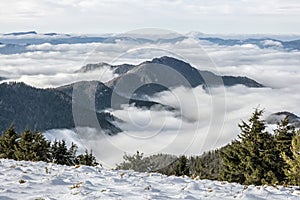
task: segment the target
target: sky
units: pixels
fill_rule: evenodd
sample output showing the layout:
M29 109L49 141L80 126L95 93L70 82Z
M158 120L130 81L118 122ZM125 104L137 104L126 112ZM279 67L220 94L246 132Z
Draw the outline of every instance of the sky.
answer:
M299 23L300 15L300 2L297 0L267 0L263 1L257 0L153 0L146 1L136 0L103 0L99 1L95 0L62 0L58 1L50 0L25 0L21 1L17 0L3 1L0 1L0 24L2 33L35 30L39 32L87 33L119 33L141 28L161 28L183 33L191 31L198 31L206 33L232 33L239 34L244 33L253 34L257 33L270 34L300 34L300 29Z

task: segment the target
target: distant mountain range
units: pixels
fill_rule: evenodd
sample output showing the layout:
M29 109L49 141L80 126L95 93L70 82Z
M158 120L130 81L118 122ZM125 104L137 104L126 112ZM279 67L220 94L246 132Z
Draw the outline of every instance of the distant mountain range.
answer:
M31 34L35 35L39 34L35 31L28 31L26 32L15 32L4 34L2 35L7 36L13 36L28 35L33 35Z
M32 129L44 130L62 128L75 128L72 110L72 106L76 105L79 109L81 113L88 113L96 111L96 115L101 127L107 134L112 135L116 134L122 130L113 123L118 119L106 111L112 109L120 109L122 104L126 103L138 107L145 109L149 109L153 106L158 106L162 109L173 111L172 107L148 100L140 97L147 95L152 95L158 92L169 89L154 83L160 83L163 79L167 79L170 87L175 87L182 86L180 81L166 73L159 73L162 71L151 70L155 67L171 69L181 75L192 87L196 87L200 85L204 87L218 85L208 85L205 81L204 77L214 80L216 78L224 81L224 86L230 86L240 84L250 87L264 87L262 85L253 80L246 77L223 76L219 76L207 71L200 71L183 61L175 58L164 56L165 57L155 58L150 61L146 61L138 65L130 65L128 64L111 66L119 77L106 83L102 83L97 81L83 81L51 89L40 89L29 86L23 83L6 83L0 84L0 129L2 131L14 122L17 130L21 131L27 126ZM123 80L122 87L125 87L133 81L132 77L139 77L137 84L144 85L132 94L125 94L121 93L115 88L118 81ZM91 70L95 70L104 66L104 63L87 65L76 71L79 73L85 73ZM73 93L75 87L84 99L84 103L77 99ZM82 122L81 126L92 126L88 120ZM116 101L111 101L113 95Z
M12 54L35 51L26 47L30 45L35 45L47 43L54 45L63 44L73 44L96 43L115 43L118 41L123 41L139 43L172 43L184 40L189 36L174 35L174 37L166 38L162 38L150 39L141 35L140 37L116 35L90 36L92 35L75 35L54 33L50 33L40 34L34 31L30 31L26 32L16 32L5 34L0 35L0 44L3 44L0 47L0 54ZM204 41L208 41L215 44L228 46L239 45L251 44L256 45L260 48L281 48L285 50L300 50L300 40L298 39L289 40L289 41L270 38L268 37L255 38L239 39L227 39L219 37L205 37L205 34L195 38Z
M281 48L287 50L300 50L300 40L284 41L279 40L270 38L266 38L254 39L251 38L242 40L238 39L228 39L216 38L212 38L208 37L210 38L198 38L201 40L210 41L208 42L214 43L219 45L230 46L239 45L252 44L257 46L260 48L271 48L269 47Z

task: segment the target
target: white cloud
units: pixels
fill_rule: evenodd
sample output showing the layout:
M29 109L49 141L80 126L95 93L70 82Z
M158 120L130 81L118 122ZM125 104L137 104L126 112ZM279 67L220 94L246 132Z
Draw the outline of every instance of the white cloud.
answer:
M200 88L190 89L177 88L171 92L164 92L156 96L155 100L164 103L169 103L176 106L177 102L174 99L174 95L181 97L180 102L183 116L168 111L158 110L144 110L132 107L125 107L121 110L117 110L112 113L122 120L124 121L117 124L126 132L124 132L112 137L102 137L95 139L85 141L88 147L94 149L98 158L104 162L108 167L113 167L115 163L120 162L125 152L131 154L135 153L138 150L146 155L163 152L164 153L198 155L204 152L224 145L235 139L240 132L238 125L242 120L247 120L255 108L265 109L265 117L274 112L286 110L299 114L300 109L296 106L300 99L300 95L291 92L284 89L258 88L249 88L242 86L235 86L226 89L226 108L224 112L216 111L217 115L225 115L224 121L213 120L212 110L219 107L211 104L211 96ZM212 90L214 98L220 98L223 102L222 95L222 88L216 88ZM184 115L197 116L197 121L186 120ZM191 104L191 97L201 103L198 108ZM197 96L191 96L192 92L197 93ZM106 149L109 155L102 153ZM85 135L81 135L85 139ZM199 113L196 115L193 112Z
M217 69L223 74L228 75L233 75L246 76L252 78L261 83L267 86L275 88L292 88L294 89L299 88L299 70L300 60L298 59L300 55L300 51L285 51L281 49L277 49L269 48L261 49L255 46L250 46L247 48L238 45L234 46L226 46L208 45L204 45L203 47L207 53L217 65Z
M7 77L15 81L22 81L28 84L39 87L54 87L81 80L97 80L105 82L113 78L114 76L110 68L103 68L90 73L81 74L73 73L86 64L104 62L112 63L113 59L117 57L131 47L131 44L127 45L122 48L122 45L101 43L77 44L67 44L53 45L47 43L39 45L31 45L27 48L33 51L19 54L0 55L1 65L0 63L1 76Z
M114 0L115 1L75 0L52 1L46 0L33 0L19 1L13 0L8 2L4 1L0 2L0 7L3 8L0 13L0 24L4 32L29 29L35 29L47 32L51 31L64 32L97 33L102 32L120 32L127 31L141 27L156 27L169 29L185 32L192 29L208 32L250 32L254 33L263 32L291 33L300 31L297 25L300 11L300 6L298 1L294 0L278 1L280 0L267 0L263 2L257 0L247 1L237 0L223 1L219 0L207 1L209 0L202 1L178 0L174 1L164 0L145 1L131 0L126 1Z
M200 112L196 121L187 121L169 112L157 111L145 111L131 107L123 110L115 111L114 114L126 122L119 127L127 131L109 139L112 148L116 150L115 154L111 154L110 161L113 164L113 156L119 157L119 162L124 152L133 153L138 150L147 154L162 152L167 153L180 154L184 153L193 155L200 154L205 151L219 147L228 143L239 134L238 124L243 120L247 120L256 107L265 108L265 117L273 112L285 110L291 111L300 114L300 109L295 107L300 99L300 95L291 92L291 91L284 89L258 88L249 88L242 86L237 86L226 88L226 108L225 112L226 117L222 123L211 120L212 109L216 109L210 102L211 97L200 88L193 89L193 92L197 93L196 100L202 104L197 108L190 104L192 98L196 98L190 95L192 91L180 88L175 89L171 92L164 92L154 99L163 103L169 103L174 106L178 105L173 96L175 94L181 97L181 110L189 110L190 114L194 116L193 112ZM213 92L215 98L222 98L222 88L215 88ZM220 132L209 131L210 127L217 129L216 125L220 127ZM224 113L217 112L218 116ZM107 159L100 156L99 159ZM92 146L94 149L98 146Z
M269 47L267 46L271 46L282 47L282 43L278 41L270 40L264 40L262 43L263 45Z
M189 89L178 88L169 92L164 92L155 97L156 101L181 108L183 117L180 128L172 131L173 126L180 124L176 122L178 116L155 111L153 112L138 110L126 109L116 112L124 114L118 116L128 122L121 127L128 132L117 136L112 139L116 147L120 147L119 152L121 156L124 150L132 154L137 150L150 154L154 152L154 149L160 149L161 152L181 154L184 152L188 154L199 154L203 152L226 144L236 137L239 133L238 123L242 120L247 120L256 107L265 109L265 116L274 112L287 110L300 115L300 110L297 105L300 99L300 95L296 91L300 89L299 74L299 51L293 51L288 52L281 49L261 49L254 45L245 47L237 45L231 47L212 45L204 45L203 47L207 53L215 62L221 74L246 76L250 77L268 86L267 88L249 88L242 86L236 86L225 89L225 96L226 106L224 123L215 123L210 121L212 112L214 108L211 102L212 97L203 91L201 87L196 88L192 90L196 94L196 99L200 105L197 109L191 102L194 97ZM133 141L130 135L143 134L150 135L158 129L156 125L157 123L166 125L166 131L159 132L158 136L145 140L141 141L137 139ZM222 88L216 88L212 90L215 99L223 99ZM181 52L189 50L182 48L186 41L179 43L175 44L174 47L182 50ZM149 126L138 129L134 121L137 120L137 124L148 125L149 120L151 122ZM219 132L209 131L209 126L217 129L217 125L222 130ZM183 120L187 118L197 119L199 124L194 121ZM192 47L190 53L196 52ZM166 120L173 123L164 123ZM180 106L177 104L180 99ZM141 133L143 129L146 133ZM172 138L178 138L173 141ZM194 141L189 147L191 141Z
M79 136L75 131L67 129L54 129L44 132L43 134L48 141L54 142L55 140L58 141L64 140L69 149L69 146L70 148L73 142L76 146L77 144L78 149L77 153L79 154L83 154L87 148L82 142L80 137Z
M300 96L297 92L300 87L300 68L299 51L285 51L281 49L267 48L261 49L254 45L240 46L221 46L204 43L202 47L204 51L191 38L180 42L160 44L140 44L120 41L116 44L98 44L54 45L46 44L27 47L37 51L20 54L8 55L0 55L0 73L20 81L24 81L36 86L43 87L56 86L79 80L110 80L113 76L112 71L108 69L100 70L94 73L80 74L74 74L73 71L88 63L108 62L113 64L126 62L135 63L150 59L154 56L173 55L186 58L196 67L203 70L210 70L221 74L247 76L269 87L265 88L249 88L242 86L236 86L225 89L225 99L223 99L223 88L216 88L211 91L212 97L200 87L192 89L177 88L169 92L162 92L153 99L181 110L181 114L156 110L147 111L131 107L125 107L121 110L114 111L115 115L127 122L119 124L126 132L115 136L92 141L85 141L86 146L92 148L98 157L112 166L116 161L120 161L124 152L134 153L137 149L147 154L160 152L182 154L198 154L225 144L238 135L239 131L237 124L243 119L247 119L255 107L266 108L266 115L274 112L286 110L300 115L300 110L298 104ZM226 103L225 111L221 111L217 105L212 104L213 98ZM224 121L213 121L213 111L220 115L226 114ZM217 67L207 61L206 52L215 63ZM87 131L96 134L92 129ZM85 137L81 135L81 140Z

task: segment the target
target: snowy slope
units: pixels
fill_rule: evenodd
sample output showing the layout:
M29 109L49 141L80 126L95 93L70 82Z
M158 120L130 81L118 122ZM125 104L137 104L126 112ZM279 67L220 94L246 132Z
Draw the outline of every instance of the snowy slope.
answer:
M202 180L193 180L189 178L175 177L168 177L163 175L152 173L138 173L131 171L122 171L104 170L97 167L89 167L85 166L75 167L69 167L40 162L19 162L11 160L0 159L0 199L73 199L170 199L251 199L299 199L300 191L295 188L286 188L281 186L277 188L264 186L260 187L251 186L247 187L238 184L224 183L216 181Z

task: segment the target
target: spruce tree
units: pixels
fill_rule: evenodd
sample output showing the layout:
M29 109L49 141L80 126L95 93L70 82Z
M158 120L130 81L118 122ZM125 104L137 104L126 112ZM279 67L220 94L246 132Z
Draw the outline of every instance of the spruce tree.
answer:
M56 141L56 139L51 146L51 157L53 162L57 164L64 165L69 165L67 166L75 165L76 163L75 155L77 150L77 148L75 144L71 144L73 145L68 149L65 141L64 140L60 141Z
M0 137L0 158L14 159L17 160L39 161L43 161L47 162L51 161L58 164L65 165L71 165L80 164L94 166L98 165L95 157L91 150L90 153L87 150L84 155L76 155L78 148L76 144L72 143L69 150L64 140L60 141L55 140L52 145L44 136L43 134L37 131L31 131L28 127L19 136L15 131L14 125L11 125ZM140 155L137 156L140 158Z
M244 183L245 182L245 178L244 174L245 166L242 165L242 160L240 159L244 159L243 153L241 152L243 148L240 141L236 140L234 140L228 145L223 148L219 153L222 161L222 166L219 178L221 180L232 182Z
M46 140L46 139L42 133L35 131L34 130L33 137L33 145L32 149L35 153L35 160L38 161L43 161L48 162L51 160L50 149L50 142Z
M81 155L80 154L77 158L78 162L78 164L92 166L96 166L100 164L96 161L96 160L95 156L93 154L91 149L90 154L86 149L85 154Z
M74 165L78 163L77 157L76 155L78 148L78 146L74 143L72 142L71 146L68 151L68 159L70 163L69 165Z
M182 155L183 156L180 156L177 164L175 170L175 175L178 176L186 175L189 176L190 174L188 163L188 158L187 160L186 156Z
M17 160L23 160L38 161L36 154L33 147L34 137L34 135L27 127L23 133L21 133L20 139L18 142L18 149L16 149L15 154Z
M245 174L245 184L253 184L257 185L266 184L277 184L278 182L276 171L277 167L276 158L276 154L274 154L275 144L274 137L265 130L266 126L265 121L261 119L262 113L263 115L263 110L256 110L250 118L249 123L241 122L243 123L239 126L242 132L239 137L242 142L243 149L241 156L242 165L245 167L244 176Z
M15 159L16 159L15 154L15 150L18 149L18 141L19 136L15 131L14 125L12 124L5 132L0 138L0 158Z
M15 150L15 156L17 160L21 160L40 161L44 161L46 162L50 160L50 151L49 153L50 144L43 135L42 133L36 131L32 132L27 128L21 135L19 140L18 142L18 146Z
M277 127L274 131L276 146L276 150L280 152L284 152L287 156L292 156L292 152L290 150L292 140L296 133L295 127L289 123L289 116L287 116L279 123L278 123Z
M219 153L219 149L215 150L214 150L206 152L199 156L191 156L188 160L188 164L191 176L195 177L198 176L202 179L207 179L214 180L218 179L218 177L220 173L220 166L221 166Z
M248 122L243 121L239 126L241 130L238 141L234 142L228 148L222 155L223 165L225 172L222 173L224 177L222 178L226 178L226 176L231 180L236 180L243 184L253 184L257 185L266 184L274 184L278 183L276 171L277 170L276 157L274 153L275 148L275 144L274 137L265 130L266 126L264 120L260 119L264 111L256 109L250 118ZM224 173L229 173L228 175Z
M274 131L275 141L275 150L274 154L277 155L277 160L276 162L278 167L276 168L278 169L277 174L279 180L281 184L286 184L288 180L284 172L285 171L287 170L289 166L288 165L283 158L282 154L284 154L288 157L292 157L293 155L291 150L290 150L292 142L293 137L296 135L295 127L289 123L289 116L287 116L279 123L278 123L277 127Z
M290 181L289 184L300 186L300 131L298 131L294 137L293 136L291 150L292 156L290 157L285 153L283 151L282 155L289 167L285 170L285 172Z

